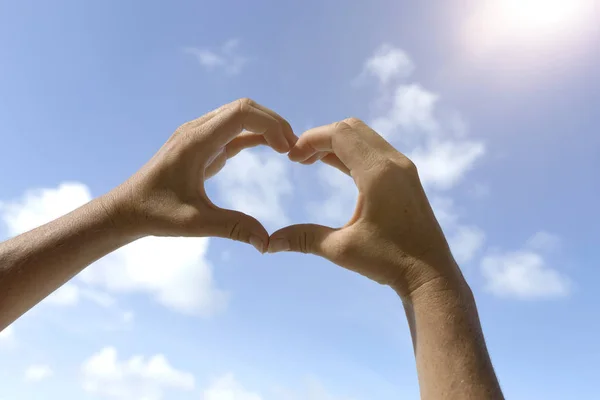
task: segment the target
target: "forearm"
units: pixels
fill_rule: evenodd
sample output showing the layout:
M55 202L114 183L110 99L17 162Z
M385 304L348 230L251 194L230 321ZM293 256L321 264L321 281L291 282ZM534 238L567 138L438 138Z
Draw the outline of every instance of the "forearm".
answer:
M422 399L461 399L494 400L503 398L486 346L472 292L466 283L458 287L434 281L429 285L422 287L412 297L410 301L404 301L404 304L412 335Z
M130 242L135 239L134 235L125 232L114 225L110 214L101 199L97 199L70 213L38 228L20 235L0 244L0 331L7 326L94 261Z

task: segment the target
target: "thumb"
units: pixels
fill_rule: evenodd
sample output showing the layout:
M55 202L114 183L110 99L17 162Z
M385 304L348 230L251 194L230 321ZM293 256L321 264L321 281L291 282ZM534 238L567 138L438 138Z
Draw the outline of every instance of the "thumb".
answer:
M284 251L289 251L307 253L318 255L329 259L334 258L335 252L338 247L336 234L340 230L316 224L299 224L289 226L281 229L272 234L269 240L268 253L274 253Z
M211 236L226 238L250 244L254 246L259 252L264 253L267 248L267 244L269 240L269 236L266 230L260 222L254 218L241 212L227 209L218 208L211 212L205 223L207 232Z

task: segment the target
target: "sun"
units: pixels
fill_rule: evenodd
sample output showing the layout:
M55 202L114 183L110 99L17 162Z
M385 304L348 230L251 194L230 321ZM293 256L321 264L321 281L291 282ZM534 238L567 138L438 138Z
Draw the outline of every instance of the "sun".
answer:
M503 25L517 33L528 35L532 34L539 35L560 31L573 25L585 10L581 1L573 0L503 0L496 3L497 22Z
M596 0L478 0L475 5L473 13L464 26L465 40L471 51L478 52L494 51L504 49L527 49L531 50L560 45L575 40L587 31L591 30L590 26L594 15L600 15L600 2Z

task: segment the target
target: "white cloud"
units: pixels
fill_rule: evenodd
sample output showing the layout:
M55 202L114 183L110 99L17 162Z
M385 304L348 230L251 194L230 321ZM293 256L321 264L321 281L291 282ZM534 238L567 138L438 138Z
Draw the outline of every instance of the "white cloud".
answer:
M180 312L208 316L223 309L227 301L227 294L215 287L211 265L206 259L209 238L165 238L149 237L137 241L96 262L81 273L78 278L69 282L47 298L45 302L56 305L72 305L84 298L106 308L114 303L116 299L98 289L103 288L112 292L139 292L151 294L157 302ZM22 199L0 205L0 219L4 221L10 234L15 235L31 229L71 211L75 208L88 202L92 198L88 187L80 183L64 183L55 188L31 190L26 193ZM82 287L82 281L95 287Z
M48 378L53 375L53 370L47 365L39 364L34 365L30 365L26 370L24 375L25 381L30 382L38 382Z
M344 396L343 398L332 394L323 386L321 382L314 378L311 378L307 383L307 391L306 395L301 398L312 400L352 400Z
M88 187L80 183L74 182L66 182L60 184L58 188L48 188L28 190L20 200L6 203L0 201L0 219L4 221L8 229L9 236L13 236L28 231L53 220L77 208L90 201L92 197Z
M382 115L374 119L371 124L373 129L389 140L401 139L405 141L408 139L407 134L419 131L431 134L437 132L439 126L434 114L436 104L439 102L440 96L425 89L419 84L411 84L409 85L400 85L395 89L390 109Z
M68 282L47 297L42 303L47 304L62 306L71 306L75 305L79 302L81 294L80 292L80 288L76 285L74 283Z
M438 221L444 230L448 229L457 225L459 220L459 216L452 198L445 196L434 196L429 199L433 210L436 217Z
M212 381L210 385L202 394L201 400L262 400L266 399L303 400L351 400L345 397L340 397L333 395L328 391L324 387L317 379L311 378L306 381L302 388L291 390L278 386L272 387L272 396L265 396L260 393L246 389L243 385L240 384L232 373L228 373Z
M319 222L342 226L349 221L353 214L356 202L358 191L352 178L332 167L323 165L319 167L318 174L319 180L324 189L328 193L328 197L322 202L310 202L307 208L311 217Z
M184 52L195 57L202 67L210 71L215 70L221 70L228 74L233 75L239 74L247 62L247 59L239 54L239 40L235 39L231 39L218 49L216 50L210 50L205 48L187 47L183 49Z
M544 231L540 231L535 234L527 241L526 246L534 250L544 251L549 252L557 250L561 246L561 241L559 237L553 234Z
M224 375L213 381L211 385L207 389L203 391L202 400L261 400L263 399L259 394L246 390L235 378L233 374L229 373Z
M408 156L417 166L421 180L424 186L442 190L450 189L463 179L467 172L473 168L475 163L486 152L483 143L477 141L461 140L443 140L431 139L422 147L418 147L410 152Z
M480 228L473 226L466 226L460 225L455 228L453 233L448 238L449 243L452 253L459 264L467 263L474 259L474 258L485 242L485 234Z
M115 297L103 291L89 288L90 287L85 287L80 289L81 297L94 303L103 308L108 308L116 306L117 302Z
M403 51L388 44L384 44L378 48L372 57L368 59L365 63L363 72L360 76L369 75L374 76L379 80L381 84L385 85L395 78L406 78L412 74L415 68L414 64L410 57Z
M151 294L158 303L182 313L208 316L222 310L227 303L228 295L215 287L212 268L206 257L209 239L205 238L169 238L149 237L137 241L119 250L89 267L79 275L85 283L99 286L113 292L145 292Z
M269 223L279 226L286 225L289 221L283 206L283 199L291 194L293 190L289 174L289 161L281 155L263 152L245 150L234 158L228 161L226 165L215 178L220 197L224 201L226 206L246 213L256 218L263 223Z
M15 336L14 331L14 326L10 325L1 331L0 332L0 343L8 343L13 341Z
M537 299L557 297L563 297L569 294L571 290L571 281L567 276L548 266L543 255L532 250L521 250L512 252L491 254L484 257L481 263L482 272L486 282L486 290L500 297L512 297L520 299Z
M128 400L132 399L159 400L165 398L167 392L171 390L190 391L194 389L195 383L194 377L191 373L178 370L171 365L164 355L159 354L148 357L137 355L125 360L119 360L116 349L112 347L105 347L85 361L81 367L83 388L87 393L103 396L107 398Z
M437 219L444 231L455 259L460 264L465 264L473 260L484 244L485 240L485 233L480 228L470 225L464 225L452 199L453 198L436 196L431 198L431 204Z
M122 315L122 319L124 323L131 323L134 319L135 314L131 311L124 311Z
M333 394L323 386L323 384L313 376L307 378L302 387L293 391L282 387L276 387L274 391L274 399L297 400L351 400L351 398L345 397L341 397L337 394Z

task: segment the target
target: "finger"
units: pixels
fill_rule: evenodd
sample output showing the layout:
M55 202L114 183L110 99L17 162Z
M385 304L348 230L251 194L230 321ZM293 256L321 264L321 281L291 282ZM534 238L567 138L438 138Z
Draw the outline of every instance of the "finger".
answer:
M372 168L376 163L382 161L382 156L378 154L378 150L365 141L363 137L364 133L358 131L344 121L311 129L303 133L296 144L290 151L288 156L291 160L300 162L308 160L312 156L320 151L333 152L348 170L353 177L361 176L365 172Z
M260 253L265 253L269 239L269 235L261 223L254 218L248 215L238 211L217 208L210 213L206 220L206 225L207 233L211 236L226 238L253 245Z
M396 149L379 134L359 119L355 118L346 118L343 122L359 133L361 137L375 149L383 154L390 154L391 152L398 153Z
M342 172L350 176L350 172L348 168L341 161L335 154L331 153L330 153L321 159L321 161L336 168Z
M217 174L225 165L227 160L233 157L244 149L255 147L261 145L266 145L267 143L263 135L246 132L235 138L220 152L217 155L208 165L205 170L205 179L208 179Z
M287 152L290 146L283 133L283 129L281 121L254 106L254 102L247 99L242 99L233 103L217 114L203 125L212 133L211 146L215 148L223 147L241 133L244 129L251 132L259 134L263 134L267 142L272 148L281 153Z
M224 150L217 154L217 155L209 164L205 169L204 178L206 180L217 174L225 165L227 160L227 156Z
M261 134L259 134L248 132L243 132L226 145L225 150L226 155L228 159L233 157L241 151L245 149L268 144L265 137Z
M288 121L282 117L274 111L268 108L257 103L252 104L260 110L272 116L279 121L282 125L284 135L290 147L294 146L298 139Z
M285 251L308 253L318 255L330 259L334 259L337 251L339 250L339 230L324 226L315 224L300 224L289 226L281 229L272 234L269 240L268 252L273 253Z
M301 163L305 165L310 165L320 160L328 154L329 153L323 152L317 152L317 153L313 155L306 160L302 161Z
M226 109L229 105L223 105L213 110L194 120L190 121L183 125L183 127L196 128L209 121L210 120L219 113Z

